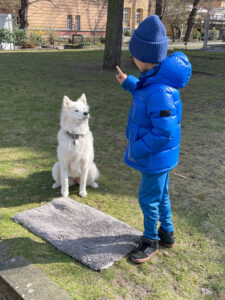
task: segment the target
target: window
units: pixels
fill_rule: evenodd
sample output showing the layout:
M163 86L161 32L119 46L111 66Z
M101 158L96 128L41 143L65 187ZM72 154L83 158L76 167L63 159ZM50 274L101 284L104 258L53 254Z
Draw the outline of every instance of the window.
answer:
M142 9L137 9L136 14L136 23L139 24L142 20Z
M72 27L72 15L68 15L67 18L67 29L70 29L71 31Z
M80 15L76 15L75 18L75 30L80 30Z
M129 24L129 23L130 15L129 17L130 13L129 14L130 10L129 8L124 8L123 17L123 21L125 24Z

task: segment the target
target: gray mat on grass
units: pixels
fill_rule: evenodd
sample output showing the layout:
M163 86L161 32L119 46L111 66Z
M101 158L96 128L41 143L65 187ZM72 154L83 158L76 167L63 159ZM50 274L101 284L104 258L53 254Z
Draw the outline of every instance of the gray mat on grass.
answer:
M101 270L107 268L130 252L136 247L142 233L130 226L98 210L77 202L69 198L58 198L40 207L19 213L11 219L21 224L35 234L49 242L58 249L95 270Z

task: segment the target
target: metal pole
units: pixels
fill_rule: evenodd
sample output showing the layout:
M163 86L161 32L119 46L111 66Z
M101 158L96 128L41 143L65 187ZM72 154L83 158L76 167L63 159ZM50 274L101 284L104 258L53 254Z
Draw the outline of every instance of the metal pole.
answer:
M97 16L95 16L95 23L94 36L94 45L96 42L96 38L97 24Z
M204 39L203 49L204 51L207 50L208 35L209 29L210 15L210 11L208 8L207 14L205 26L205 30Z

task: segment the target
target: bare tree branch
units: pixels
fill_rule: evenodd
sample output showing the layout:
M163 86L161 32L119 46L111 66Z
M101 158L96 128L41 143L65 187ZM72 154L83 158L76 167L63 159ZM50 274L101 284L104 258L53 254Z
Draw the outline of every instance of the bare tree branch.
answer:
M27 16L27 14L29 6L30 6L37 3L45 1L46 2L48 2L52 4L56 7L56 6L53 0L34 0L30 2L28 1L30 0L21 0L21 8L19 12L20 20L20 26L23 30L24 29L28 27Z
M28 6L29 6L36 3L46 1L44 2L49 2L55 6L56 8L56 6L53 0L34 0L30 2L29 2Z
M164 10L164 14L163 18L164 22L165 23L169 26L172 32L173 41L175 41L175 38L181 39L182 29L182 28L184 24L185 23L189 13L189 8L188 3L189 5L189 0L170 0L169 2L165 1Z
M193 6L188 19L187 23L187 27L184 39L184 42L188 42L189 40L192 29L192 28L194 24L195 17L197 13L197 10L199 3L201 0L194 0L193 2Z

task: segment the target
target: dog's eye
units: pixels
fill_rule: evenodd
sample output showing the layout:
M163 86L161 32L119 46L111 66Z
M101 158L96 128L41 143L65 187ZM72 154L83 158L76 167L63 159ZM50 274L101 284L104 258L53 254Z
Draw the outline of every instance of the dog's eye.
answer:
M79 112L79 110L75 110L75 112Z

